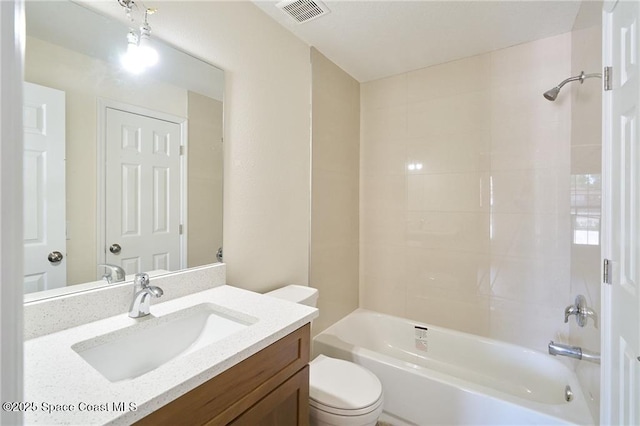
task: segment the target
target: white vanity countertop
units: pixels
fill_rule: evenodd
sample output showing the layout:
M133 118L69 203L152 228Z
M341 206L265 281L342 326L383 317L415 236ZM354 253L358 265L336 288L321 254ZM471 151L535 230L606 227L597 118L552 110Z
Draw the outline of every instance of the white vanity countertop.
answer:
M225 285L151 306L151 316L160 317L201 303L212 303L258 319L256 323L232 335L192 353L172 360L154 370L133 379L113 383L105 378L72 349L72 345L110 332L137 324L146 320L129 318L127 313L25 341L24 400L28 405L24 411L24 424L131 424L287 335L319 315L316 309Z

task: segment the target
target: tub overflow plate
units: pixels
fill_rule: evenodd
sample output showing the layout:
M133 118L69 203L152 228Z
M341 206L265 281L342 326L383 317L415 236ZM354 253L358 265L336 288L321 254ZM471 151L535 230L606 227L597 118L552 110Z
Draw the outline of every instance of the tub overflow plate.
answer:
M427 340L428 336L428 328L416 325L414 326L415 342L415 349L425 352L428 350L428 344Z

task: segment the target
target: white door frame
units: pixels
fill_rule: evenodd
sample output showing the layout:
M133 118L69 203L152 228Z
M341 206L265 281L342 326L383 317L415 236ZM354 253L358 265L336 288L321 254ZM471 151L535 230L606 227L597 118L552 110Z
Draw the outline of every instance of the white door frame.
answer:
M22 287L23 259L22 241L23 237L22 205L23 177L22 172L23 144L22 111L22 76L24 52L24 9L23 0L2 0L0 4L0 197L0 375L0 401L21 401L23 397L23 295ZM0 424L22 424L22 413L1 410L0 415Z
M109 99L98 97L97 102L97 180L96 200L97 216L96 221L97 235L97 264L105 263L106 227L99 224L105 223L106 171L105 163L106 155L106 120L108 108L119 110L175 123L180 125L180 146L184 147L180 160L181 173L180 222L183 226L182 233L180 237L180 270L187 267L187 216L188 186L187 178L188 174L186 156L188 155L187 118L177 116ZM100 279L99 273L96 279Z
M612 198L610 188L605 187L612 179L611 163L612 159L611 144L610 140L611 124L607 117L612 109L610 96L603 92L602 103L602 181L603 185L601 199L602 212L601 231L601 277L604 277L604 258L610 258L612 229L611 216ZM611 321L611 289L605 284L601 284L601 318L600 322L601 358L600 383L600 415L599 424L611 418L611 400L612 384L608 381L612 374L611 351L611 335L608 331L608 326ZM610 64L609 40L607 33L609 26L607 19L607 12L612 11L618 1L607 1L603 4L602 49L602 63L604 67Z
M603 96L602 115L602 179L603 183L602 206L602 244L601 254L602 276L604 276L604 259L611 259L614 266L608 271L614 284L603 283L601 289L601 337L602 359L601 372L600 425L611 425L618 408L614 399L617 391L614 387L614 375L619 374L615 367L614 352L614 337L611 330L614 310L619 308L613 305L613 285L619 285L615 277L621 273L616 273L618 259L612 259L614 253L613 239L614 225L612 219L615 212L613 204L612 187L614 174L613 127L619 124L612 122L613 109L612 92L605 91ZM611 13L620 2L617 0L606 0L603 5L603 45L602 58L603 66L619 67L623 66L618 62L614 62L613 46L621 43L614 33ZM636 401L636 407L640 406L640 395L635 395ZM632 241L637 242L640 235L631 235ZM635 105L640 105L640 92L636 93L638 101ZM640 328L640 324L635 324L636 332ZM613 80L613 90L617 89ZM634 363L634 369L640 368ZM640 52L636 52L636 59ZM616 75L615 68L612 74Z

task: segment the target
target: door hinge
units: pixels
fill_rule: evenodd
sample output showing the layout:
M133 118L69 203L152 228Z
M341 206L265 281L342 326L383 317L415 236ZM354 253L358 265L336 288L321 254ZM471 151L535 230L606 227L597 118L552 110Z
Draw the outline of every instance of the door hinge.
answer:
M184 155L184 145L181 145L179 149L179 155L182 156Z
M180 224L179 227L179 235L182 235L183 233L183 224Z
M610 277L611 279L610 269L611 265L609 260L608 259L604 259L603 264L603 283L607 284L611 284Z
M610 66L606 66L608 67L604 67L603 77L604 91L608 91L612 90L612 67Z

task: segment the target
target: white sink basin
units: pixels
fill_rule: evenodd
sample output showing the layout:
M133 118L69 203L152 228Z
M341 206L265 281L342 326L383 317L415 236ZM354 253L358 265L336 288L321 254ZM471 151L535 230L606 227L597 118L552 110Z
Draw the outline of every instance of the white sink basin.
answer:
M235 333L257 322L256 318L209 303L205 303L157 318L150 318L135 325L72 345L73 350L111 382L133 379L157 368L171 360L186 355Z

